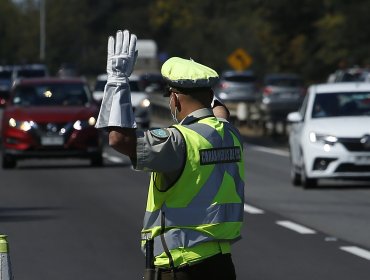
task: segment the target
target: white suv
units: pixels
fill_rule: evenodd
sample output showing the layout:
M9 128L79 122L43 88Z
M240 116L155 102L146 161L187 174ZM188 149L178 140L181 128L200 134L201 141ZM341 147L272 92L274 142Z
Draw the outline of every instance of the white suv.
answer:
M349 179L361 179L370 178L370 83L346 82L348 83L337 83L314 85L310 87L299 112L291 112L286 119L292 124L289 139L291 158L291 177L293 185L301 185L306 188L317 186L318 179L330 178Z

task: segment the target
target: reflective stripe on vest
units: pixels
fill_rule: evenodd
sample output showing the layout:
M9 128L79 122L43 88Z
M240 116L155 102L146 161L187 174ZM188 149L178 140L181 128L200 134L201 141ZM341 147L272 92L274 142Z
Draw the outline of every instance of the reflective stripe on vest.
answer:
M239 237L239 231L243 218L244 184L244 176L242 142L239 134L227 123L221 123L215 118L207 118L192 124L175 126L184 136L187 152L187 163L179 180L166 192L158 192L154 187L154 180L156 176L152 176L151 183L152 192L148 193L148 201L152 198L153 204L148 204L144 219L144 225L143 232L151 231L155 242L155 255L162 253L163 249L156 237L159 233L161 225L161 213L165 212L165 226L166 230L165 237L169 249L193 246L201 242L220 240L227 240L231 241ZM191 195L186 205L173 205L171 198L171 192L178 192L187 188L187 187L195 189L196 193ZM226 197L223 193L219 194L220 188L232 188L233 194L232 198ZM202 160L209 172L207 179L203 178ZM212 225L212 230L206 234L206 230L202 233L199 228L208 226ZM204 180L199 186L199 182L193 182L197 175ZM227 202L218 203L215 199L219 196ZM228 226L230 233L224 235L224 231ZM188 186L186 178L191 178L192 182ZM157 197L164 196L163 203ZM202 159L201 151L206 151ZM223 236L217 232L223 232ZM157 176L162 176L158 172ZM159 201L159 205L154 204Z

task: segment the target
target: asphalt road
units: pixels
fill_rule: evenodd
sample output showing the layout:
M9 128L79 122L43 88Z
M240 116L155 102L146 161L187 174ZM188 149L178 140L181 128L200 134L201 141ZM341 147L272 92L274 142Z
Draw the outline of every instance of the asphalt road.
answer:
M146 193L149 177L147 173L133 171L127 159L107 148L105 152L105 167L92 169L84 160L30 160L21 162L16 170L0 170L0 232L8 235L13 271L17 280L113 279L141 279L144 262L139 246L140 231L146 202ZM255 146L269 140L249 137L246 146L246 189L245 226L243 230L243 239L234 245L233 253L238 279L266 280L273 279L368 280L370 272L370 188L368 183L351 182L344 184L336 182L325 182L319 189L305 190L291 186L289 182L288 155L283 146L269 147Z

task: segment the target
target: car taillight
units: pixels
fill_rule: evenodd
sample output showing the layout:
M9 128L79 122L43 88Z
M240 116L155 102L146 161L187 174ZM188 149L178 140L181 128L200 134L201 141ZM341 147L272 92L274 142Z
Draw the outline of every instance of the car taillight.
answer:
M219 86L221 89L225 89L228 88L229 85L225 82L223 82L219 84Z
M263 90L263 95L265 96L269 96L272 92L272 91L271 87L265 87Z

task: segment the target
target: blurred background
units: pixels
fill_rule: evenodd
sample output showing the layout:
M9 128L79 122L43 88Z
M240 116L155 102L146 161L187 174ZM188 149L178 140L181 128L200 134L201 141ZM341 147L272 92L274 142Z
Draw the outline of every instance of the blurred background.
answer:
M255 0L217 1L205 0L169 1L157 0L153 1L145 0L128 1L120 0L95 1L91 0L1 0L0 5L0 64L13 64L41 62L47 64L51 73L56 73L63 64L73 65L81 73L93 76L105 70L107 37L119 29L125 28L137 34L139 39L153 39L158 45L158 58L162 60L170 56L190 57L212 67L220 71L230 68L226 58L236 49L241 47L254 59L250 67L260 76L268 72L287 71L300 73L306 81L322 81L342 63L362 65L367 65L370 59L368 49L370 42L368 19L369 1L361 0L354 2L342 0L307 0L299 1L279 0L271 1Z
M232 248L238 279L268 280L273 279L296 280L368 280L370 273L370 82L370 34L369 19L370 1L320 0L217 0L103 0L0 0L0 130L1 134L0 203L0 233L8 234L14 273L17 280L66 279L142 279L144 258L140 250L140 233L147 194L148 172L134 172L130 159L108 146L106 132L94 128L107 79L106 66L107 38L120 29L127 29L138 36L137 46L139 53L134 73L130 77L131 101L138 126L144 129L167 126L173 123L168 107L168 99L162 96L165 84L160 74L161 65L168 58L174 56L194 59L217 70L221 78L213 91L229 108L232 122L238 127L244 138L245 166L245 194L243 239Z

